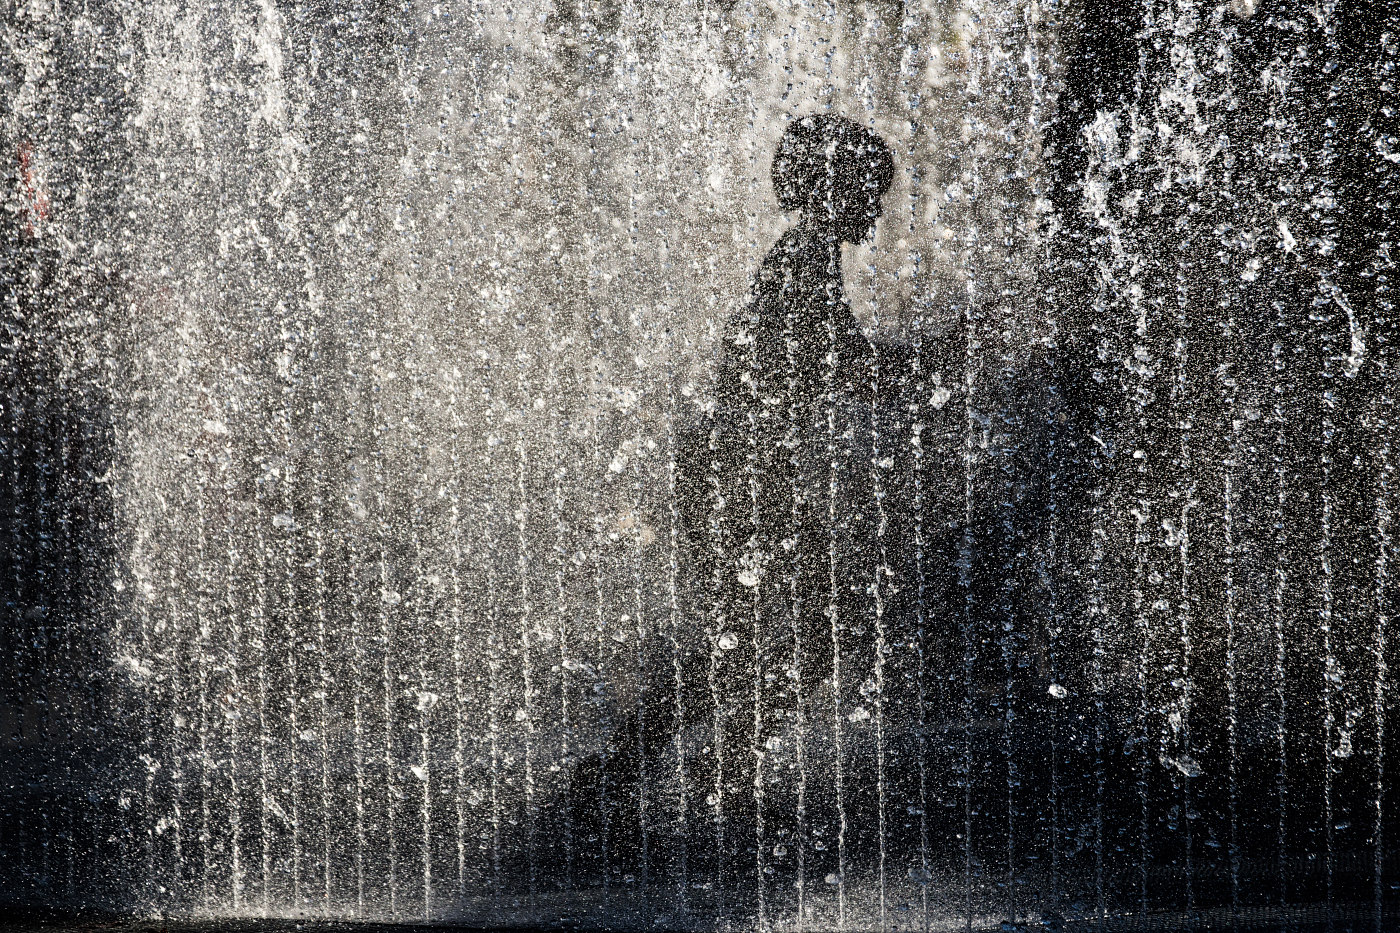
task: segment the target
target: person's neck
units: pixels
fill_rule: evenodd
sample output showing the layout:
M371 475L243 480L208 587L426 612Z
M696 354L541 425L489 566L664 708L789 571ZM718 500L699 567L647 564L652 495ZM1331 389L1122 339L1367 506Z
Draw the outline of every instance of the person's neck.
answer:
M793 233L806 248L816 251L823 251L835 255L839 259L841 252L841 241L830 229L829 225L817 223L804 214L793 229Z
M840 240L832 236L829 229L803 218L790 232L790 249L803 262L809 264L814 270L834 277L839 281L843 281L842 253Z
M807 275L827 280L824 286L818 285L814 279L808 279L810 285L825 289L827 295L838 300L829 305L824 302L816 304L799 303L798 313L791 324L799 329L823 336L833 323L844 332L854 320L845 299L845 287L842 260L842 240L832 235L829 225L813 223L804 216L784 237L789 255L808 270Z

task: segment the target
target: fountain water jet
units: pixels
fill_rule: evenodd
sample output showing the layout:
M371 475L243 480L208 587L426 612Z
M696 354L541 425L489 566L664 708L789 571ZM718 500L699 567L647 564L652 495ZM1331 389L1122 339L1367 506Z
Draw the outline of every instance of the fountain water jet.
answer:
M1188 922L1303 924L1301 910L1380 931L1396 918L1388 801L1393 797L1392 452L1396 13L1383 5L996 2L491 5L333 0L142 4L105 0L75 7L15 1L4 15L4 208L0 532L5 541L0 734L0 899L9 904L213 919L243 916L628 926L928 929L1176 914ZM743 424L728 426L718 371L763 254L791 225L769 188L769 160L791 116L842 114L888 141L896 176L873 242L845 248L846 293L865 333L917 363L872 367L859 390L899 399L857 418L833 356L813 410L748 383ZM764 495L777 484L794 533L769 537Z

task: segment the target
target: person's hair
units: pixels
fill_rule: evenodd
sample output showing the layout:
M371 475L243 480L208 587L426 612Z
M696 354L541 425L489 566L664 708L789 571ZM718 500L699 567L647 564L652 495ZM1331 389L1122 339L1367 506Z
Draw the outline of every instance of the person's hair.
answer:
M787 127L778 145L772 164L772 182L780 207L787 212L821 205L829 197L836 201L846 201L859 189L874 186L877 197L886 192L893 180L894 166L890 149L878 135L846 118L832 115L818 114L795 118Z

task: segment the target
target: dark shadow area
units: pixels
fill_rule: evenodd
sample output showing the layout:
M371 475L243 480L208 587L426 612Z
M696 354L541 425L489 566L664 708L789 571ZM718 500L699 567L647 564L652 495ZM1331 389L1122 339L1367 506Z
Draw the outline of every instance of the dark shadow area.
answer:
M106 819L136 755L127 744L135 737L119 719L110 679L115 663L109 642L115 511L109 484L112 466L113 428L110 404L91 377L63 364L71 352L64 320L71 299L54 280L55 259L42 239L12 226L4 233L7 246L0 272L9 286L3 352L7 363L0 380L0 534L4 556L0 573L0 602L6 618L0 632L0 786L0 901L42 904L94 903L114 894L115 872L97 856L108 834L121 831Z

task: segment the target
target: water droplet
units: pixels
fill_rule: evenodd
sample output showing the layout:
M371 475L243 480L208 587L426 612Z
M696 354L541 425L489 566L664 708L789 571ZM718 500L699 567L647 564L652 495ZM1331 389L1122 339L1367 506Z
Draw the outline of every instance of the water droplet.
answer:
M1162 755L1159 759L1160 763L1167 767L1173 767L1185 776L1191 778L1200 777L1204 772L1203 768L1189 755L1183 755L1174 757Z

